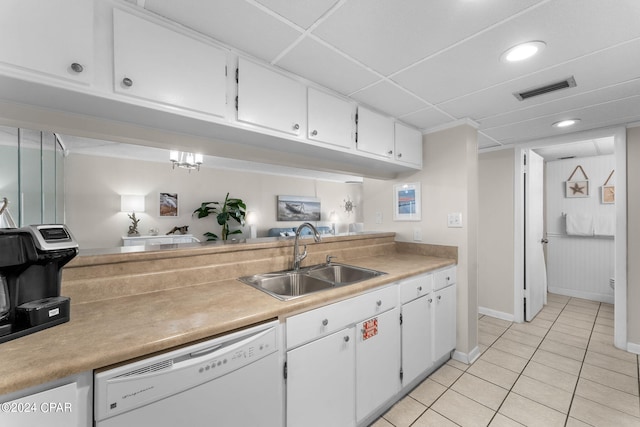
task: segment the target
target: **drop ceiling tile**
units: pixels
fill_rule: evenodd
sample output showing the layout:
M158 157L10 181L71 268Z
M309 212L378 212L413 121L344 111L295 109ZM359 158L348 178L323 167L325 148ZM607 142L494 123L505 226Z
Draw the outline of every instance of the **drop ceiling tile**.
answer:
M482 1L420 0L405 0L401 3L385 0L350 0L334 13L315 30L314 34L384 75L390 74L455 43L518 12L539 2L541 0L486 0Z
M480 149L495 148L500 147L500 144L492 139L481 132L478 132L478 148Z
M599 0L584 0L578 8L573 0L562 0L547 3L435 56L393 76L393 80L431 103L439 103L496 85L519 77L524 76L640 36L640 26L637 18L640 14L640 2L633 0L610 3ZM513 45L530 40L544 40L548 45L538 56L528 61L508 64L499 60L501 54Z
M514 111L521 110L566 97L573 96L603 87L632 80L638 77L640 66L640 38L631 42L587 56L517 79L437 105L443 110L456 117L468 117L480 123L485 118ZM573 75L576 78L577 87L562 90L522 101L518 101L512 93L561 80ZM602 72L602 66L606 66L606 72Z
M534 150L537 153L547 161L553 161L572 156L579 157L589 157L599 155L593 142L591 140L587 141L578 141L580 142L562 144L549 146Z
M298 0L294 1L288 0L257 0L257 2L267 7L273 11L299 26L305 29L309 27L330 9L333 5L337 3L337 0Z
M258 8L244 1L230 0L182 0L178 2L171 0L145 0L145 8L169 19L215 39L234 48L269 62L300 36L300 32Z
M321 43L310 38L305 38L275 64L282 68L310 80L346 95L356 91L378 80L378 76L353 62Z
M358 101L395 117L401 116L421 109L428 105L394 85L386 81L382 81L373 85L354 94L351 97Z
M482 129L496 127L511 123L523 121L531 118L571 111L578 109L586 105L590 105L599 104L640 94L640 78L634 80L568 97L558 99L523 109L513 111L483 119L480 122Z
M400 120L404 122L420 129L427 130L440 126L453 121L451 117L432 107L429 107L400 117Z
M528 140L532 140L610 126L620 125L632 122L640 119L640 95L639 95L597 106L589 106L573 111L570 116L560 114L542 117L498 127L481 130L487 135L503 143L508 144L522 140L522 135L527 135ZM575 126L562 130L551 127L553 123L570 117L578 117L582 120Z

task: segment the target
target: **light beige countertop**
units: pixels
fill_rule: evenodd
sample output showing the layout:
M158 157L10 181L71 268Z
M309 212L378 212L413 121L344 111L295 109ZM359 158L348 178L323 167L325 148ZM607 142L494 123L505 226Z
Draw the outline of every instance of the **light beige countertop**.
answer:
M71 303L71 321L0 345L0 395L85 371L97 369L197 341L271 319L284 318L292 314L328 304L410 276L455 264L455 259L400 252L347 260L349 264L384 271L388 274L351 285L324 291L287 301L281 301L234 279L226 278L221 280L89 302Z

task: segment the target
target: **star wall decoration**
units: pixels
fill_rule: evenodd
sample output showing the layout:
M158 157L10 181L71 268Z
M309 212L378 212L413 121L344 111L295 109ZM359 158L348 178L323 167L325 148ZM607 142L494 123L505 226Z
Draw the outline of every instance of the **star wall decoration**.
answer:
M580 194L585 194L584 191L585 187L584 186L580 186L578 182L577 182L571 187L569 188L574 192L572 193L573 195Z

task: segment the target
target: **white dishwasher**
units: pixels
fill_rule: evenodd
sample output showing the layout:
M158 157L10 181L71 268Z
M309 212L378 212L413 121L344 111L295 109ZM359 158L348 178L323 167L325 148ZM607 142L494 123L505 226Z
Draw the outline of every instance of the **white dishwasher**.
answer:
M283 392L282 357L280 341L281 332L277 320L207 341L104 371L95 373L95 388L94 413L96 427L126 427L149 426L160 427L189 426L279 427L283 427Z

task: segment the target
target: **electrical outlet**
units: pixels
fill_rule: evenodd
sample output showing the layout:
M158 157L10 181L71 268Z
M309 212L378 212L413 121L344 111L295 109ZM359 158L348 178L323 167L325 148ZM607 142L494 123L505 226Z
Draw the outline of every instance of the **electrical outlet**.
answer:
M378 224L382 224L383 222L383 216L382 212L376 212L375 215L375 223Z
M422 239L421 228L414 228L413 233L413 240L416 241L422 241Z
M451 228L462 228L462 213L457 212L459 213L449 213L447 218L448 222L448 227Z

